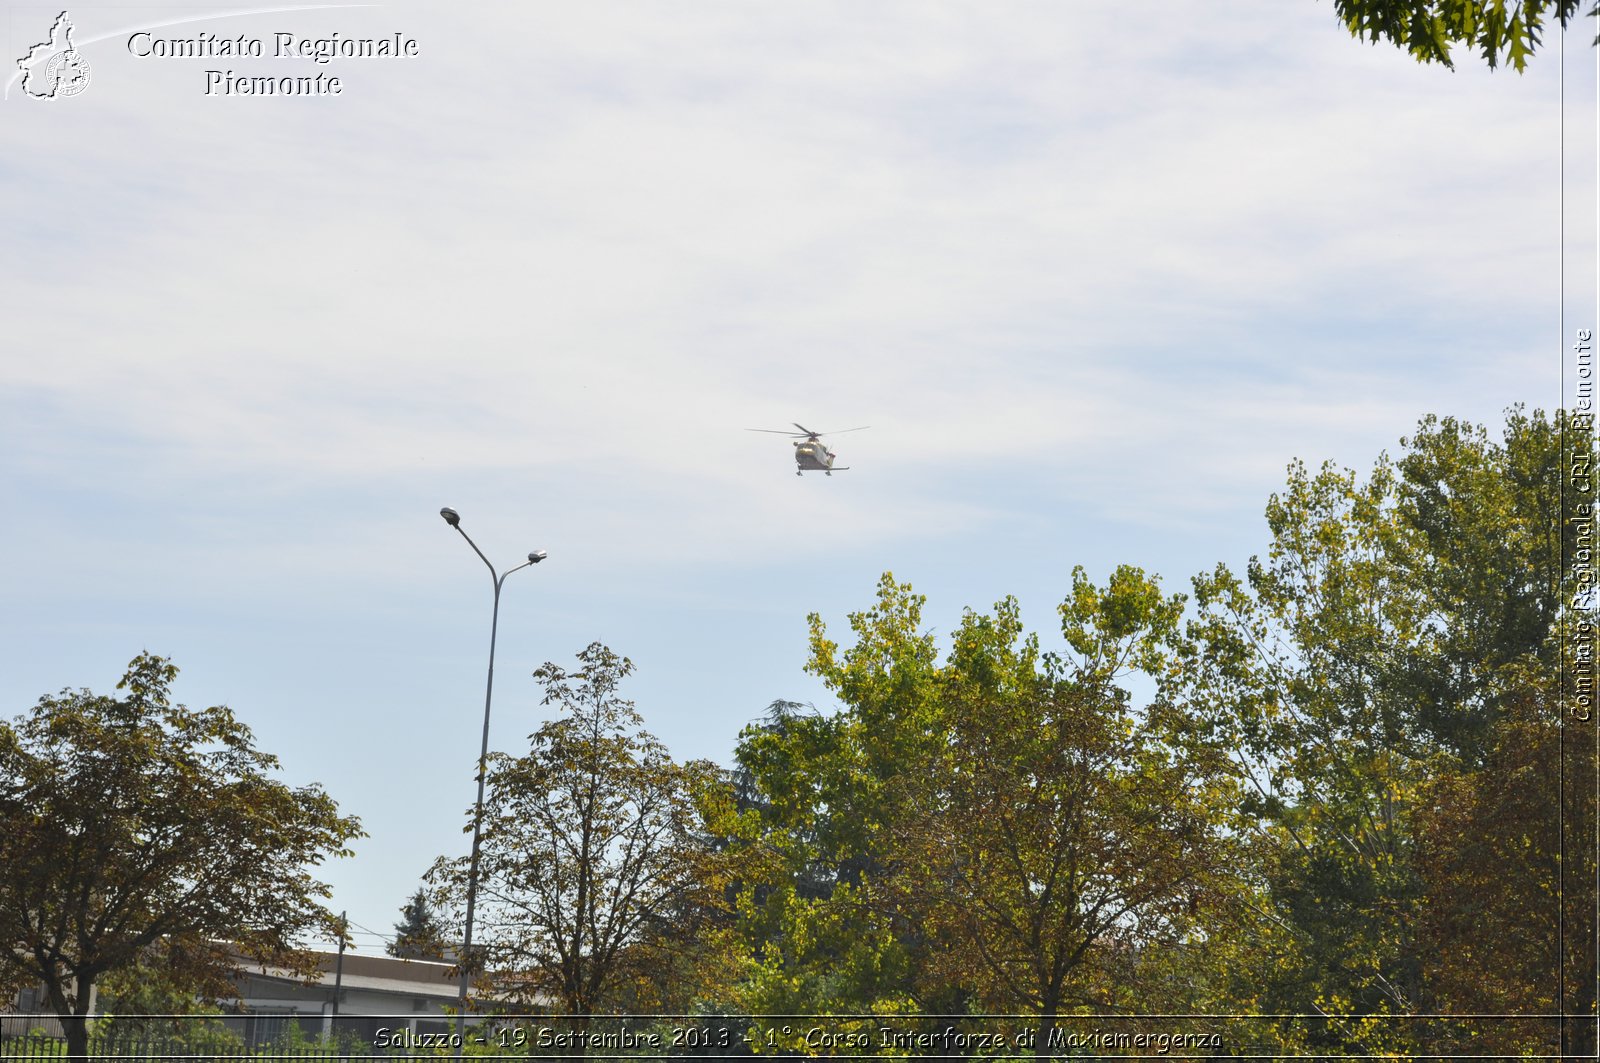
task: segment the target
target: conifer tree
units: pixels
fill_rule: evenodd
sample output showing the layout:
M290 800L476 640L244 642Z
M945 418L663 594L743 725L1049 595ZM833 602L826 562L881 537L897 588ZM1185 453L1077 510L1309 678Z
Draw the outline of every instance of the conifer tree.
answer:
M443 960L443 931L423 889L419 887L401 909L401 919L394 925L395 937L385 950L392 956L408 959Z

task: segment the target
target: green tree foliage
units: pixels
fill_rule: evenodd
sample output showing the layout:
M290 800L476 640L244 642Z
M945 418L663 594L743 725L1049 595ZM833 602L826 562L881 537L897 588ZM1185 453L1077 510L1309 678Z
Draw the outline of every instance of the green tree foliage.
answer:
M223 706L194 711L169 699L177 669L166 659L143 653L132 661L115 697L74 690L42 699L31 712L0 728L0 982L42 984L65 1029L71 1056L84 1055L92 988L106 975L143 963L192 993L212 998L233 996L236 955L306 971L312 958L295 947L305 934L333 930L334 918L317 902L328 890L306 870L332 855L349 855L345 845L362 833L355 818L339 815L334 802L316 785L293 789L271 777L278 760L254 747L252 733Z
M558 705L561 714L531 734L529 752L519 757L494 755L489 763L473 963L478 972L493 972L497 995L546 1007L552 1000L577 1022L622 1000L641 1004L661 970L672 967L684 941L692 941L695 927L678 919L699 912L716 886L695 795L717 781L711 764L674 762L618 690L633 664L597 642L577 654L580 667L572 673L550 662L533 673L544 689L544 704ZM442 898L459 909L464 903L470 861L440 859L428 874Z
M217 1018L223 1011L214 1003L197 999L193 988L173 975L182 965L143 962L107 973L100 982L98 1008L103 1017L94 1024L92 1039L98 1052L108 1056L126 1056L156 1054L189 1055L242 1054L243 1042Z
M386 950L391 956L410 959L442 960L444 950L443 931L438 918L430 903L425 889L419 887L401 909L401 920L394 925L395 939L386 946Z
M834 716L784 712L744 732L735 756L746 793L740 820L721 829L737 840L739 943L744 965L735 1003L749 1014L891 1014L950 1006L916 993L912 963L921 945L917 934L894 910L873 904L865 889L881 870L886 840L900 820L888 782L902 772L923 770L930 762L941 739L936 717L937 650L932 635L921 630L922 598L885 575L875 607L849 617L862 645L841 661L818 616L811 616L811 671L823 675L852 709Z
M1570 889L1570 885L1594 881L1594 846L1573 844L1567 856L1573 881L1563 888L1561 847L1562 745L1558 706L1538 690L1544 677L1530 677L1528 692L1507 707L1479 766L1443 765L1425 784L1418 804L1417 851L1422 891L1419 932L1424 980L1432 1007L1448 1015L1545 1014L1562 1011L1558 958L1565 943L1567 970L1592 969L1592 889ZM1429 1048L1440 1051L1515 1055L1536 1048L1554 1055L1559 1049L1547 1024L1462 1019L1444 1028ZM1566 809L1569 826L1587 820L1593 837L1594 752L1592 745L1566 763L1568 797L1590 807ZM1561 942L1562 917L1571 937ZM1556 905L1565 894L1565 911Z
M952 1013L976 1009L1039 1014L1041 1052L1057 1015L1069 1008L1119 1006L1132 999L1146 951L1193 941L1198 915L1222 880L1232 769L1226 757L1164 700L1138 709L1117 682L1132 668L1162 676L1182 606L1137 569L1124 567L1100 590L1078 572L1061 616L1074 661L1043 653L1021 626L1016 601L1007 598L989 615L967 612L943 664L921 620L922 598L886 574L872 608L849 616L855 644L842 650L813 616L810 666L846 704L836 717L788 715L746 732L737 755L760 795L744 823L757 877L747 882L740 906L752 965L745 1002L750 1011L891 1013L911 1010Z
M1481 55L1491 69L1506 61L1521 73L1542 41L1542 35L1552 20L1564 29L1580 12L1584 0L1370 0L1334 0L1334 11L1354 36L1365 41L1385 40L1405 49L1420 62L1437 62L1453 68L1452 46L1463 45ZM1593 4L1586 14L1592 17L1600 12L1600 4Z
M1076 570L1071 595L1061 608L1064 635L1079 657L1070 661L1039 652L1036 638L1023 634L1015 600L1005 599L989 617L968 613L956 633L943 695L948 740L928 772L901 775L908 820L895 832L885 887L927 929L929 970L971 994L987 1011L1037 1013L1036 1054L1047 1059L1056 1018L1071 1010L1160 1010L1161 982L1148 976L1178 950L1205 945L1203 913L1232 891L1229 826L1237 800L1227 755L1190 723L1183 711L1160 695L1138 710L1117 683L1130 669L1162 678L1182 601L1162 597L1157 584L1135 568L1122 567L1101 590Z
M1439 957L1483 955L1485 946L1451 938L1472 933L1461 911L1472 865L1448 857L1464 839L1497 823L1526 847L1509 871L1473 894L1470 903L1554 927L1559 914L1556 892L1517 893L1554 884L1556 803L1515 750L1532 755L1552 727L1559 663L1561 559L1576 547L1575 530L1561 519L1563 421L1512 409L1500 443L1479 427L1431 416L1422 421L1397 462L1382 456L1368 477L1327 465L1315 474L1294 463L1287 486L1266 508L1273 542L1265 559L1253 559L1243 581L1224 568L1196 581L1198 612L1186 669L1191 704L1211 707L1210 722L1234 747L1252 794L1245 808L1256 817L1255 850L1266 888L1261 917L1289 930L1283 948L1260 969L1250 1006L1265 1011L1366 1015L1365 1020L1330 1020L1311 1042L1315 1049L1365 1052L1422 1051L1429 1026L1381 1018L1444 1011L1460 999L1461 970ZM1518 972L1559 969L1557 951L1526 942L1500 958ZM1495 980L1479 978L1475 997L1480 1012L1517 1011L1526 996L1506 994L1492 1008ZM1528 717L1530 704L1546 706L1544 720ZM1499 843L1480 834L1480 856Z

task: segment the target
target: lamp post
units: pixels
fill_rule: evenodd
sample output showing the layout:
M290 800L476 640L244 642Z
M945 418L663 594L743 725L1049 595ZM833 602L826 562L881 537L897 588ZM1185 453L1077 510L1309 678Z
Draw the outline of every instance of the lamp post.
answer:
M462 970L459 989L454 1056L459 1059L463 1054L465 1017L471 969L471 955L474 913L480 857L480 849L492 696L495 652L500 594L505 580L511 573L541 562L548 555L542 550L529 553L526 562L497 575L493 565L460 526L460 516L453 508L445 507L440 510L441 517L464 538L488 568L493 581L494 598L483 726L477 777L477 793L473 822L473 835L470 859L463 945L460 960Z

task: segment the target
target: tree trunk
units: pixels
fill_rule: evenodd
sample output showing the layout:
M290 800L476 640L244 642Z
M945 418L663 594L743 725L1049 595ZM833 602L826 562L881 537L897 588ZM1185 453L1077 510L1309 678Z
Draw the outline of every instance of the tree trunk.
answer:
M67 1055L69 1063L88 1063L88 1047L89 1035L86 1015L81 1013L58 1015L65 1035Z
M570 1021L570 1028L575 1035L586 1039L590 1031L592 1019L585 1007L581 1012L572 1015ZM581 1058L588 1058L587 1040L580 1040L570 1049L568 1054Z
M60 1023L65 1037L68 1063L88 1063L89 1032L87 1022L93 996L93 985L99 971L91 972L80 968L69 981L57 967L49 966L41 970L50 1007ZM69 982L74 990L70 996L66 993Z
M1034 1060L1048 1060L1054 1057L1054 1048L1052 1044L1057 1027L1057 1014L1056 1009L1052 1007L1042 1012L1039 1018L1039 1025L1037 1031L1037 1038L1034 1048Z

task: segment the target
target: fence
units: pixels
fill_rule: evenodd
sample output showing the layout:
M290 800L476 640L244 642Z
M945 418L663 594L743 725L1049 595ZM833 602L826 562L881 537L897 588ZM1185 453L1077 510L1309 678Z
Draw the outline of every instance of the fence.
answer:
M315 1014L250 1014L191 1016L128 1016L94 1017L89 1020L88 1056L96 1060L248 1060L305 1059L342 1060L436 1055L417 1048L442 1039L450 1024L442 1021L362 1016L325 1017ZM0 1014L0 1063L65 1060L68 1053L60 1022L54 1015Z
M89 1020L89 1060L203 1063L287 1060L367 1061L384 1059L449 1060L457 1051L452 1020L436 1017L253 1012L187 1016L96 1016ZM594 1016L579 1020L504 1015L474 1018L460 1047L463 1055L498 1056L519 1060L569 1059L575 1056L647 1059L690 1057L747 1057L753 1054L748 1019L728 1016ZM0 1063L66 1063L68 1053L58 1020L52 1015L0 1014Z

